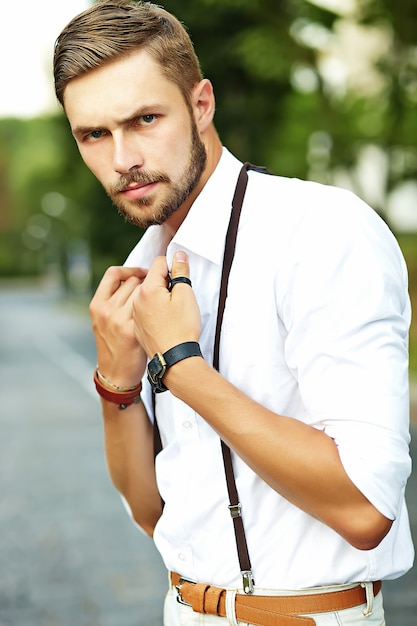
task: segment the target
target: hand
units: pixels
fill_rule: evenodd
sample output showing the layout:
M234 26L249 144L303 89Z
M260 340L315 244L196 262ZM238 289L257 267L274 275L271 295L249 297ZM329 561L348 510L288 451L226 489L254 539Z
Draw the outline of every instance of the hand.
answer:
M133 317L136 338L151 359L156 352L164 352L180 343L187 341L199 341L201 325L200 313L194 292L189 285L181 283L175 285L170 293L168 289L169 275L165 257L157 257L152 265L145 280L135 294L133 306ZM174 255L171 274L172 278L182 276L189 277L190 273L187 255L180 250Z
M99 369L103 375L115 384L126 387L135 385L141 380L146 366L146 355L135 337L133 318L133 303L135 290L140 286L147 274L147 270L140 268L110 267L105 273L90 304L90 313L96 342L98 363Z

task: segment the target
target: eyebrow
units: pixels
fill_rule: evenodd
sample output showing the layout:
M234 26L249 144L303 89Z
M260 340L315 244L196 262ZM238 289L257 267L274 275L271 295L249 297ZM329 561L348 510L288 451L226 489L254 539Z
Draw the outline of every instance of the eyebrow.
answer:
M141 107L132 113L125 117L115 121L115 126L124 126L128 125L137 119L145 115L152 113L156 113L161 110L162 106L161 104L156 104L148 103L150 104L141 105ZM103 126L76 126L72 131L73 136L77 137L88 134L94 131L103 129Z

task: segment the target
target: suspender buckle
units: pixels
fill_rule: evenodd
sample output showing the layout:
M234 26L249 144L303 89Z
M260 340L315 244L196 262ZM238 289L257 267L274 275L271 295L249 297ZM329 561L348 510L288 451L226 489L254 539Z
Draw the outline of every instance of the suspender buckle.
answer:
M234 518L241 517L241 507L242 509L241 503L238 503L234 505L228 505L231 517Z
M243 585L243 589L245 594L252 594L254 590L254 582L253 575L251 570L241 571Z

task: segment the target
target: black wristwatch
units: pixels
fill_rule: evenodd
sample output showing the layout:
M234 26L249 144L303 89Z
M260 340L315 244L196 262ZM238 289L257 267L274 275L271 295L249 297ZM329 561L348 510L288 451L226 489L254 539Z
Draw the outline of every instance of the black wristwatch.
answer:
M164 353L165 354L158 353L149 361L147 369L147 376L154 393L160 393L166 391L167 388L162 381L162 379L166 371L169 367L182 360L194 356L202 356L201 350L199 344L196 342L184 342L172 348Z

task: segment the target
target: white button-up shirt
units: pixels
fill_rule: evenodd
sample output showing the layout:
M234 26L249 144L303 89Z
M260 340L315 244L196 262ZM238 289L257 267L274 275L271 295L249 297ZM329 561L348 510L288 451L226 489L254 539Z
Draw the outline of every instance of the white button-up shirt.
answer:
M258 587L288 589L398 577L412 566L413 551L404 496L405 483L410 472L407 340L410 318L406 266L395 239L376 213L350 192L314 183L251 172L242 212L221 335L220 368L222 375L258 402L276 413L292 417L322 430L335 440L346 472L358 488L383 515L395 520L389 533L377 548L366 552L354 548L331 529L302 511L269 487L240 458L233 454L236 480L255 581ZM169 392L156 395L156 410L163 446L156 463L158 486L166 506L155 530L154 539L167 567L192 580L230 587L242 587L218 434L197 413ZM182 249L189 254L192 283L202 315L201 349L206 360L212 362L221 269L231 203L241 165L225 148L220 162L168 247L164 227L150 227L127 260L126 265L149 267L155 255L166 253L169 267L175 250ZM143 400L152 416L149 386Z

